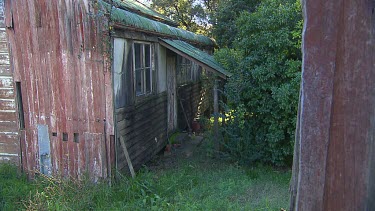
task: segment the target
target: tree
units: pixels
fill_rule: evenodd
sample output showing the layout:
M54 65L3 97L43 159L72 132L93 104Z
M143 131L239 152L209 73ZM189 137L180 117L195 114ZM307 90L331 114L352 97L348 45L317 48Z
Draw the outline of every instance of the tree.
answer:
M210 34L210 30L211 26L209 22L209 14L211 14L216 5L217 0L157 0L153 0L153 2L151 5L155 10L164 15L179 23L180 27L181 28L197 33L206 35Z
M300 46L301 40L302 18L300 4L292 0L263 0L256 8L254 12L242 11L235 21L237 31L233 39L233 49L225 48L216 53L216 57L227 69L233 73L226 86L226 92L233 117L226 129L226 141L225 145L236 157L245 162L262 162L277 165L291 165L293 153L294 134L299 92L301 61L301 55Z
M238 29L236 22L237 18L239 17L242 12L246 11L250 13L254 11L256 6L259 4L260 0L222 0L218 2L217 1L214 10L216 12L210 13L210 22L213 26L212 32L217 42L220 47L225 47L232 48L236 37L237 37Z

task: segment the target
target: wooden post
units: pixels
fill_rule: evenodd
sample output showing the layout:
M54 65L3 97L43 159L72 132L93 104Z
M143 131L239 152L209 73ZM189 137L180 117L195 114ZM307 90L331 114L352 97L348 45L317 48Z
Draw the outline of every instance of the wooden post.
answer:
M215 145L215 149L218 150L219 150L220 143L219 142L220 139L219 138L218 120L219 112L218 95L218 82L215 78L213 93L214 91L214 129Z
M299 109L297 123L291 199L291 210L375 210L375 88L375 5L374 1L353 0L349 1L339 0L303 0L304 22L302 51L303 55L303 65Z

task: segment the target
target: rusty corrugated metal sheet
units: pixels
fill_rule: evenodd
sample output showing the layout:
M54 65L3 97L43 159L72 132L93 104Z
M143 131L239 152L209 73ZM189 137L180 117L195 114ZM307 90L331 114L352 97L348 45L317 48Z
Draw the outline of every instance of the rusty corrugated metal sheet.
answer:
M5 20L5 3L9 4L9 1L0 0L0 162L7 162L9 161L13 163L19 164L20 158L20 148L18 138L18 130L16 109L12 73L10 67L9 53L7 41L6 36L6 27L9 23L9 19Z
M350 1L316 0L303 0L305 23L303 41L303 69L295 154L292 191L291 210L375 210L375 142L374 138L375 130L375 27L375 2L355 0Z
M25 130L20 131L22 149L22 160L24 169L29 171L39 170L41 160L38 151L38 125L47 125L50 144L52 168L54 174L78 176L86 171L95 178L107 176L109 155L111 150L110 137L113 133L112 85L110 72L109 49L109 40L105 17L87 14L95 9L87 0L67 0L55 1L33 0L11 0L9 9L13 22L13 27L7 30L14 68L14 80L21 82L24 113L25 117Z

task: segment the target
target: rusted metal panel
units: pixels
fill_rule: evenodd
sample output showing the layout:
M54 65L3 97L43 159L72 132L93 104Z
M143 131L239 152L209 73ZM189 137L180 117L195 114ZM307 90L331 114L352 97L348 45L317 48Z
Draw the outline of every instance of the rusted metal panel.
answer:
M25 122L25 128L21 137L22 153L22 161L25 170L32 171L39 168L40 156L38 152L39 145L38 140L37 125L48 125L48 135L51 141L50 147L51 153L52 173L64 176L80 177L86 171L95 178L108 176L106 155L110 153L110 143L105 142L114 134L113 125L111 65L108 51L109 47L107 25L107 21L104 16L88 15L89 11L95 14L94 7L90 6L91 2L81 0L75 1L11 0L13 27L6 30L12 51L11 59L14 71L14 80L21 82Z
M304 0L303 4L305 16L305 21L303 41L303 65L300 106L296 145L299 146L297 154L299 158L294 169L299 170L294 177L292 200L291 210L375 210L373 199L375 189L371 188L375 183L373 170L375 149L374 139L375 125L375 92L374 88L375 78L375 32L375 18L373 1L348 1Z

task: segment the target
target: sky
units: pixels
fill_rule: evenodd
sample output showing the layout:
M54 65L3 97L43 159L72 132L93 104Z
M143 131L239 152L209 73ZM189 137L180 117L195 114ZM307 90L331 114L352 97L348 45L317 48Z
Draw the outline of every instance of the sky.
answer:
M137 0L140 2L148 6L152 3L152 0Z

